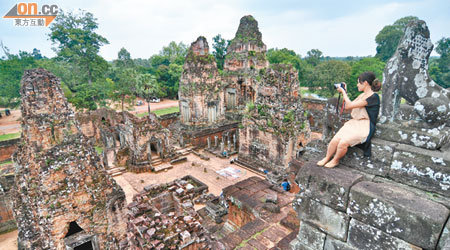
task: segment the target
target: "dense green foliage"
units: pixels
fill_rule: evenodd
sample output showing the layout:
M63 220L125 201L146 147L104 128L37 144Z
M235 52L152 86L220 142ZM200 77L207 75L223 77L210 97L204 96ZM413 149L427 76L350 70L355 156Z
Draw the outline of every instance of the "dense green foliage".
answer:
M4 48L7 59L3 58L0 62L0 106L5 107L16 107L20 102L20 96L19 92L20 86L20 81L22 77L24 70L36 67L36 63L34 58L31 54L22 51L17 55L10 54L7 48Z
M222 38L220 34L219 34L214 37L213 38L213 45L212 43L213 49L212 54L213 54L216 60L218 69L221 70L223 70L225 58L227 50L228 45L230 44L230 40L226 40L223 38Z
M414 16L408 16L399 19L393 23L395 24L385 26L377 35L375 39L377 45L376 49L377 53L375 57L380 59L385 62L394 55L399 42L403 35L406 27L409 22L413 20L418 20L418 18Z
M109 43L107 39L100 35L94 32L98 27L97 19L91 13L82 11L80 14L68 13L60 11L54 22L51 24L49 37L52 42L56 45L55 49L58 59L67 62L73 63L73 65L77 67L82 75L83 79L91 85L91 83L103 77L109 66L107 62L102 57L98 55L101 46Z
M440 56L437 60L431 60L429 69L429 73L432 78L436 83L445 88L450 88L450 38L442 38L437 42L436 51Z
M349 78L347 84L347 92L350 99L355 99L359 94L357 87L357 79L360 74L366 71L370 71L374 73L377 78L382 82L382 77L385 66L385 63L379 59L374 57L368 57L363 59L352 64L352 70Z

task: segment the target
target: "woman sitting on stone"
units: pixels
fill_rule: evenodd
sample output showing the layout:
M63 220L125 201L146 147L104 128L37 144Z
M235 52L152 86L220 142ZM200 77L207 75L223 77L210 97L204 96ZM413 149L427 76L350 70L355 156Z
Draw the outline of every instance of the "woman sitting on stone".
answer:
M343 88L338 87L337 91L342 94L345 104L345 109L352 109L351 115L352 119L345 123L329 143L326 156L316 164L318 165L332 168L338 165L340 160L346 153L349 147L357 145L364 150L364 156L371 156L371 139L375 131L375 126L379 112L380 106L380 99L377 93L374 93L381 89L381 83L372 72L365 72L360 74L357 80L358 91L363 92L355 100L351 101L348 97L346 92ZM346 90L346 85L344 82L344 86Z

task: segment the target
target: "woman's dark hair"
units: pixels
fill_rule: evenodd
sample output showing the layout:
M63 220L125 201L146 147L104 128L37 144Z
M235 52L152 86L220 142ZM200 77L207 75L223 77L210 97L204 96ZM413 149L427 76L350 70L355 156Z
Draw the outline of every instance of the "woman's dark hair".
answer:
M359 82L362 83L365 81L367 81L371 87L373 91L378 92L381 88L382 83L378 80L373 72L368 71L359 75L358 78Z

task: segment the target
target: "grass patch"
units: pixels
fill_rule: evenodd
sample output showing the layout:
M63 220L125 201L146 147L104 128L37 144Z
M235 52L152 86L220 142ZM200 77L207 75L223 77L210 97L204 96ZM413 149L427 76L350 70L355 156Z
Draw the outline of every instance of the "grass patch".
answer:
M104 150L103 147L95 146L95 150L96 150L98 154L102 154Z
M258 237L260 235L270 227L268 227L256 233L247 239L242 241L239 245L234 248L234 250L236 250L244 247L247 243L249 241L252 239L256 239L256 237Z
M14 133L8 134L0 135L0 141L4 141L13 139L20 138L21 134L21 132L16 132L18 133Z
M179 107L177 106L175 107L171 107L163 109L156 110L152 111L151 112L158 116L160 116L173 113L179 112ZM146 112L142 113L136 114L137 117L143 117L148 116L148 112Z
M0 167L1 167L5 165L12 164L12 161L10 160L2 163L0 163Z

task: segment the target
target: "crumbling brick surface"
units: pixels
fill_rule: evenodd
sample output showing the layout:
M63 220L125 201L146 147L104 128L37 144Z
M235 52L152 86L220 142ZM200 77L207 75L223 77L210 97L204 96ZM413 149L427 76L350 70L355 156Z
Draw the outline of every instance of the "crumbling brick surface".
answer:
M243 248L247 247L261 249L271 248L291 233L291 229L279 223L290 215L288 213L294 213L290 202L294 195L278 189L267 181L257 177L251 177L223 189L223 196L228 202L228 213L225 217L226 221L222 229L215 233L221 243L231 249L236 247ZM235 228L233 232L228 232L230 225ZM267 248L260 248L263 246Z
M125 205L125 195L123 191L110 176L106 174L106 170L88 139L81 132L73 111L70 109L61 89L59 79L49 72L42 69L26 70L21 82L22 108L22 129L23 133L22 140L13 158L16 165L16 175L13 193L14 215L17 221L19 232L18 241L19 247L27 249L66 249L65 240L71 222L76 222L86 234L95 236L100 249L113 249L118 248L118 243L124 236L126 227L122 211Z
M192 43L187 55L180 80L179 94L180 102L180 120L182 124L193 126L206 126L214 124L224 120L223 90L222 83L213 55L209 54L209 47L205 37L200 36L196 41Z
M137 172L150 171L152 167L152 150L157 152L153 157L159 159L168 160L175 157L175 151L169 139L172 134L168 129L163 127L154 113L149 117L139 118L126 111L122 112L117 112L111 109L102 108L97 110L84 113L78 113L76 116L83 134L92 139L95 144L101 146L107 154L110 151L114 152L114 165L127 167L130 171Z
M202 193L196 186L203 185L197 180L187 177L165 184L149 186L145 187L144 190L133 197L133 202L128 205L128 212L127 217L128 221L127 238L120 243L121 249L211 249L211 240L201 224L201 219L193 207L194 202L193 199Z
M285 65L273 65L265 71L261 72L262 78L257 90L257 97L255 103L248 104L244 116L242 123L244 128L240 130L240 139L239 160L260 168L267 169L278 172L286 172L289 162L297 157L300 151L308 142L310 135L309 123L304 112L299 94L298 72L291 66Z

